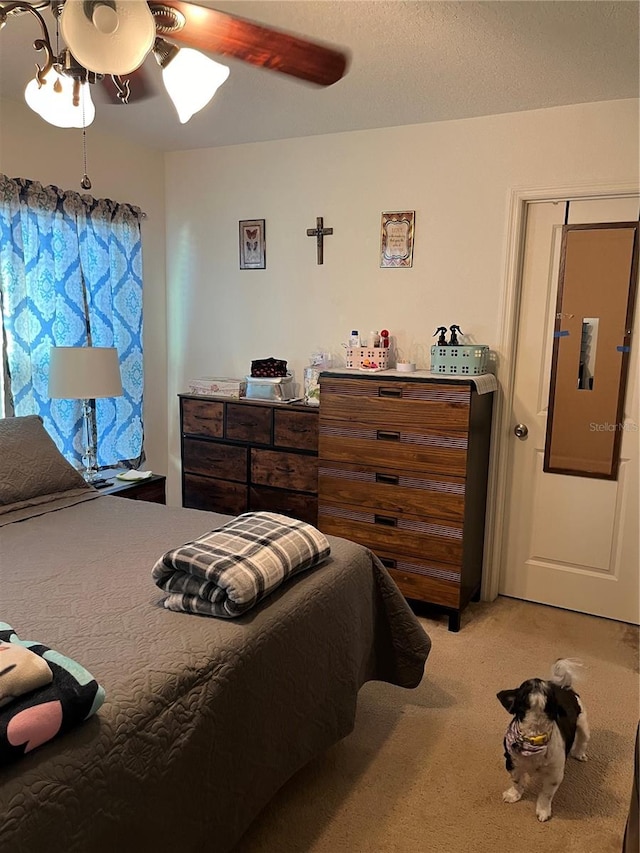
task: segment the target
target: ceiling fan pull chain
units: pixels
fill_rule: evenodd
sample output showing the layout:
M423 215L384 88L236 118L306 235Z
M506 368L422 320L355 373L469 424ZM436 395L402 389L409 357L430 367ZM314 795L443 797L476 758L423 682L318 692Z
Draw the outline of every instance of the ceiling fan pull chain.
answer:
M85 113L85 101L84 90L82 93L82 130L83 152L83 157L84 173L81 182L81 187L86 190L91 189L92 185L87 173L87 159L86 136Z

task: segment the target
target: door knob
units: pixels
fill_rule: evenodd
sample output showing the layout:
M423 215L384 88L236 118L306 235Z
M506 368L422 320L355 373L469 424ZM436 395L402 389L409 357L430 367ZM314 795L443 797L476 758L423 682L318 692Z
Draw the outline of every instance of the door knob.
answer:
M519 423L514 428L514 434L519 438L526 438L528 434L528 428L525 424Z

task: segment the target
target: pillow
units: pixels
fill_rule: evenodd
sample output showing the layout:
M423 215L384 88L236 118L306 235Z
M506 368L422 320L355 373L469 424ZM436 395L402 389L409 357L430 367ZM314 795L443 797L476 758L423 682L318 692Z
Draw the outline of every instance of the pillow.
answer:
M63 456L46 430L41 417L36 415L0 419L0 507L24 501L31 502L45 495L79 489L91 489L82 476Z

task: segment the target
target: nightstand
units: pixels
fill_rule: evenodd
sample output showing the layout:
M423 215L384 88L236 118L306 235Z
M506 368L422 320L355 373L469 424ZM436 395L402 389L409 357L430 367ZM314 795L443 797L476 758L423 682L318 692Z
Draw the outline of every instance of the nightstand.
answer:
M115 479L105 486L99 489L99 492L104 495L106 494L124 498L162 504L166 504L166 495L165 491L166 477L162 475L153 474L149 477L136 481L127 481Z

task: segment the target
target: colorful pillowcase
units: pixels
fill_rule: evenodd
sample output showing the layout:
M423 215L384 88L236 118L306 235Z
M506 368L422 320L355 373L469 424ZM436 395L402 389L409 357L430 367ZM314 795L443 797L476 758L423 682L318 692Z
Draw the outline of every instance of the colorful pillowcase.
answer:
M45 659L33 652L25 646L16 642L7 642L0 640L0 707L9 704L22 695L52 682L53 676L51 669Z
M17 643L44 659L51 670L53 678L49 683L23 694L0 708L0 766L7 764L31 752L38 747L75 727L92 715L101 707L105 698L105 691L85 668L75 661L38 642L20 640L8 623L0 622L0 640L9 643Z

